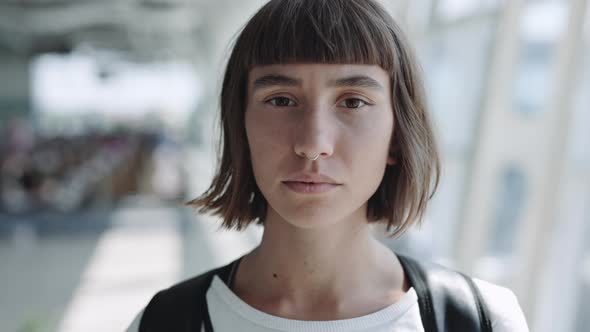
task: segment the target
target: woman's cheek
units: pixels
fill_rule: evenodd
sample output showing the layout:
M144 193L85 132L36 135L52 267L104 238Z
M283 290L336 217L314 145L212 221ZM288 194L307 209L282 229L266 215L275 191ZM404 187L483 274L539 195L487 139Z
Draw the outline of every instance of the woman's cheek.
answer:
M290 127L288 123L278 118L274 118L265 114L260 113L251 118L250 127L248 133L250 147L254 158L258 159L259 162L268 162L275 158L285 153L285 149L289 149L288 144L290 132Z

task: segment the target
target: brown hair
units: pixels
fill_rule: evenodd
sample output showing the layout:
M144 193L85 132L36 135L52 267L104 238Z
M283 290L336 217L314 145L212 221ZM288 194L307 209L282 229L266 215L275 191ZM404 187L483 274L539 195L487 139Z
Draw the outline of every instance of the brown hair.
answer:
M431 123L427 112L422 80L412 51L401 30L388 13L373 0L271 0L248 21L236 40L225 71L221 94L221 160L211 185L203 195L187 203L199 208L199 212L210 212L223 218L223 227L241 229L254 221L263 225L268 204L254 181L245 129L244 120L248 74L254 66L272 64L308 63L372 64L380 66L390 74L395 128L391 143L390 152L397 162L387 167L380 186L368 201L367 218L371 221L387 221L387 231L394 229L392 236L400 235L415 222L421 220L428 201L435 192L440 176L440 163Z

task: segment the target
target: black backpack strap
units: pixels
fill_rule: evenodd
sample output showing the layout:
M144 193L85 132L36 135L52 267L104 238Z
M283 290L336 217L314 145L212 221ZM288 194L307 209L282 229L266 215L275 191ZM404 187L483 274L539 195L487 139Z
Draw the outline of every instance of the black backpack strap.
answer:
M206 300L206 293L214 276L218 275L222 280L226 281L236 261L227 265L207 272L196 277L192 278L159 292L154 296L146 307L140 321L139 332L157 332L161 331L172 332L188 332L201 331L201 326L206 315L208 316Z
M492 332L491 324L488 311L481 294L472 280L468 276L433 263L423 263L402 255L397 255L413 288L417 293L423 326L426 332L450 332L459 331L482 332Z

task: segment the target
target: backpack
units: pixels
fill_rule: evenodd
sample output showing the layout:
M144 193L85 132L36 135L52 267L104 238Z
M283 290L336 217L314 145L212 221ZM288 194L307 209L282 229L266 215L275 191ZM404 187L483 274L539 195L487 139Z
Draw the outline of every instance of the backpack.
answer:
M478 289L471 278L461 273L433 263L419 262L409 257L397 254L411 285L417 293L422 323L426 332L443 332L458 331L481 332L493 332L487 307ZM139 332L157 332L161 331L172 332L200 332L203 326L207 332L213 331L206 303L206 293L215 274L227 284L239 259L229 264L185 281L157 293L151 300L145 309L140 322Z

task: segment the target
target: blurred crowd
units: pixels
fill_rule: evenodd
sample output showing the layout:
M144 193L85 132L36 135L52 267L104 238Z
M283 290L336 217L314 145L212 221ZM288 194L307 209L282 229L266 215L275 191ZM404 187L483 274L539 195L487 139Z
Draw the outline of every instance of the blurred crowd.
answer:
M0 212L11 214L29 213L44 210L56 210L60 212L67 212L89 207L113 204L130 195L159 194L167 199L177 199L183 196L181 163L179 161L179 147L161 135L155 133L121 130L114 133L87 133L75 135L43 137L36 135L30 124L25 121L13 121L0 135L3 136L0 142ZM170 160L170 166L166 162L166 158Z

